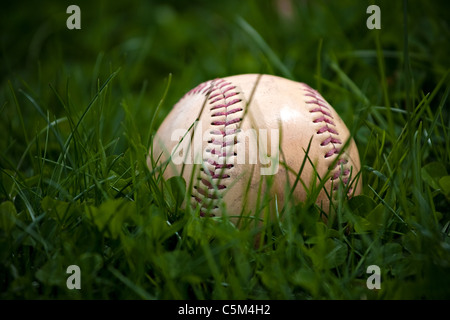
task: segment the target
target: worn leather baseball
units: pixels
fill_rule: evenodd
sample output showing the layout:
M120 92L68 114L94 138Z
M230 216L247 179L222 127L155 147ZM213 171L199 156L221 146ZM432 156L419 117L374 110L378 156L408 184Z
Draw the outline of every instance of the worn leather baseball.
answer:
M163 175L165 179L180 175L185 179L190 195L190 205L195 208L200 207L199 214L219 216L226 212L234 224L239 221L238 217L257 217L258 221L267 216L261 213L261 200L269 195L271 201L265 206L273 213L282 209L286 196L292 188L294 201L303 201L322 185L316 203L327 213L340 185L349 196L361 193L361 180L357 174L360 170L360 161L357 147L342 119L318 92L305 84L271 75L243 74L204 82L185 94L166 117L155 135L148 159L149 168L165 168Z

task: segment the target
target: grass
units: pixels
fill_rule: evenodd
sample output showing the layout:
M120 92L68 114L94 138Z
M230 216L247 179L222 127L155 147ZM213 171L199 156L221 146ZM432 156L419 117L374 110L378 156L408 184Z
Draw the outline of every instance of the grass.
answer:
M224 7L220 2L186 1L142 2L136 0L125 3L96 2L79 4L82 14L82 30L68 30L65 25L67 4L55 1L30 2L25 11L13 3L2 5L1 21L0 106L0 299L450 299L450 121L448 105L449 83L449 29L444 16L446 3L375 2L381 7L382 30L367 30L366 25L368 2L336 1L294 2L290 15L284 16L272 1L232 1ZM239 230L225 220L200 218L197 212L180 205L188 191L177 177L163 182L145 165L152 135L176 101L195 85L212 78L250 72L270 73L305 82L317 88L343 117L358 145L362 163L363 195L338 201L334 220L324 224L312 198L308 203L290 203L283 212L285 219L262 226L266 241L255 247L253 240L256 230L250 226ZM75 264L81 268L82 290L67 290L67 267ZM381 290L369 290L366 285L369 265L381 267Z

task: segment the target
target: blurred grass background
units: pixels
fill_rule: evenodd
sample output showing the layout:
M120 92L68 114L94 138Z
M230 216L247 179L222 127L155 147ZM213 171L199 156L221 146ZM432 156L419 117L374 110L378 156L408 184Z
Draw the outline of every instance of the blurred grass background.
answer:
M27 2L5 4L2 9L2 61L0 73L3 88L9 79L16 86L27 84L57 115L60 110L54 94L47 88L50 83L63 96L69 88L74 104L80 105L89 100L97 90L98 82L102 83L114 71L121 67L120 76L112 92L112 99L128 98L138 121L139 128L145 128L164 89L164 81L171 73L174 77L165 106L167 110L190 88L207 79L235 74L259 72L286 75L269 61L266 53L243 27L239 19L243 19L258 32L294 79L319 87L317 76L335 83L339 76L330 67L329 59L338 59L341 68L363 90L366 97L374 104L381 104L383 100L379 89L381 84L376 54L377 36L384 52L385 74L389 92L401 94L403 82L404 23L402 2L377 2L382 11L382 29L370 31L366 27L366 9L371 1L345 1L341 3L330 1L230 1L225 4L215 1L174 1L139 1L107 3L103 1L79 3L82 15L82 30L67 30L65 22L69 15L65 10L71 2L47 1L43 3ZM449 6L445 1L427 3L412 2L408 7L408 35L411 66L414 70L414 85L426 92L432 91L437 79L446 72L448 53L448 29L445 13ZM333 91L325 94L349 122L352 118L350 110L333 99ZM321 75L317 74L318 54L321 58ZM119 116L108 122L113 126L120 122ZM33 123L35 117L26 117Z
M449 197L449 118L448 109L449 35L448 14L450 7L447 1L309 1L305 0L219 1L133 1L23 1L2 3L0 17L0 125L1 211L0 298L368 298L448 298L450 284ZM152 131L149 127L158 105L163 101L155 119L155 129L185 92L205 80L242 73L269 73L305 82L317 89L334 106L354 134L364 166L364 196L342 208L343 222L359 228L348 236L343 225L324 231L306 218L294 221L293 233L275 232L273 250L259 251L248 247L247 233L183 217L152 183L151 173L142 173ZM364 267L370 263L383 263L382 291L366 290ZM84 290L74 292L65 289L65 266L78 263L83 271ZM81 8L81 30L66 29L66 8L73 3ZM366 8L373 3L381 8L381 30L368 30ZM217 235L211 246L201 240L203 233ZM141 175L130 170L137 162ZM355 220L344 215L349 212L360 216ZM383 217L381 226L374 214ZM119 200L133 199L124 205ZM303 213L309 208L295 208Z

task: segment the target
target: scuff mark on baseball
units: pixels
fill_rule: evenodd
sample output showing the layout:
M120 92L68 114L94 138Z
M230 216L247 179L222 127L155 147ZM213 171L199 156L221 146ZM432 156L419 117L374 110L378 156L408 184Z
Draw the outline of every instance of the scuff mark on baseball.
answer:
M305 84L271 75L245 74L206 81L184 95L167 116L157 131L147 161L150 168L163 164L168 164L162 175L166 178L182 175L188 186L192 180L189 205L199 209L200 215L221 216L225 210L235 224L241 217L254 217L258 206L258 195L270 194L273 201L269 204L272 212L282 209L286 196L286 190L292 189L292 196L297 201L306 201L311 185L322 186L316 202L326 214L330 210L330 202L339 187L343 187L348 196L361 194L360 161L357 147L342 119L328 102L317 91Z

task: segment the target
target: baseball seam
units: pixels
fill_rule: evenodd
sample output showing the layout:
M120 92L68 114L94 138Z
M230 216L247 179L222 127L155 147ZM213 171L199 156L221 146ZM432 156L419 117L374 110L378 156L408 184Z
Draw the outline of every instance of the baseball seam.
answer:
M230 82L223 79L217 79L201 84L187 94L202 94L207 96L207 106L209 109L211 127L209 132L210 138L206 149L202 168L200 168L200 173L197 179L199 183L194 188L192 195L194 208L198 203L200 206L200 215L204 217L207 213L206 210L211 209L209 215L214 216L211 211L218 209L219 193L223 192L227 187L226 181L231 178L230 171L234 167L233 158L237 156L235 146L238 142L237 135L242 117L243 108L240 103L242 100L239 96L240 92L236 91L236 86Z
M304 84L303 90L305 91L305 102L308 107L310 107L309 111L313 116L314 118L312 122L321 126L316 132L317 135L325 135L325 137L319 145L330 149L324 153L324 158L329 158L338 154L342 151L340 147L343 143L339 136L330 105L322 97L319 92ZM334 170L330 178L333 184L333 190L338 190L339 184L333 182L340 178L346 186L349 182L351 170L349 166L349 162L345 154L342 154L334 166L329 168L330 171ZM348 194L352 192L352 187L348 187Z
M203 165L197 178L198 183L192 192L192 206L200 205L200 216L206 216L208 208L210 217L216 215L210 212L219 209L218 202L221 194L227 187L228 181L231 177L230 172L234 167L234 161L233 157L237 156L236 152L237 136L243 113L242 103L243 99L232 83L223 79L216 79L200 84L185 95L201 94L206 96L206 106L209 110L211 128L209 132L210 136L203 160ZM321 141L320 146L328 148L323 157L327 159L339 155L343 143L341 139L333 116L331 107L318 92L307 85L303 84L305 104L309 107L309 111L312 115L314 124L319 125L316 134L324 137ZM334 181L341 179L344 185L348 185L350 179L351 167L344 152L335 163L333 167L329 167L331 174L330 179L334 190L338 190L339 184ZM351 194L353 188L349 186L347 194Z

